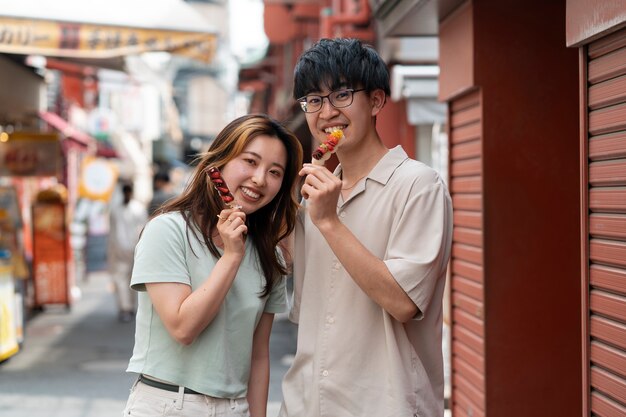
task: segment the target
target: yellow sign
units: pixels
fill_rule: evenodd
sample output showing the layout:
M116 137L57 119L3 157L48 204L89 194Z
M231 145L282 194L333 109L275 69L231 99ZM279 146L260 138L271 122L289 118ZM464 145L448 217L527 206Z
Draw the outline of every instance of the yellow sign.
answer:
M116 168L112 163L105 159L101 158L88 157L83 160L81 171L79 186L79 196L88 198L94 200L99 200L108 201L113 193L117 179L118 173Z
M164 51L190 57L207 63L211 61L216 49L216 36L212 34L154 29L143 29L101 25L12 18L0 16L0 53L27 54L74 58L104 59L154 51Z
M16 309L15 306L15 295L13 278L11 274L12 268L5 265L0 265L0 361L4 360L18 352L19 348L17 336L17 330L15 316Z

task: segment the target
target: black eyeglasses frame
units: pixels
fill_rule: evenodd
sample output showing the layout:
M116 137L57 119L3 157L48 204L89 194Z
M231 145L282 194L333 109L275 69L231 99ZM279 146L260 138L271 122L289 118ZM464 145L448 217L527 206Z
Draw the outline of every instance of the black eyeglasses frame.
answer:
M315 113L319 111L323 108L323 101L325 97L331 106L332 105L335 108L345 108L349 106L353 103L354 97L354 93L367 90L364 88L356 89L348 88L333 91L326 95L312 94L306 95L295 100L300 104L301 109L306 113ZM340 92L351 92L350 102L344 105L337 106L333 102L330 97L335 94ZM319 109L312 111L307 111L306 109L307 105L306 101L308 97L320 97L321 103Z

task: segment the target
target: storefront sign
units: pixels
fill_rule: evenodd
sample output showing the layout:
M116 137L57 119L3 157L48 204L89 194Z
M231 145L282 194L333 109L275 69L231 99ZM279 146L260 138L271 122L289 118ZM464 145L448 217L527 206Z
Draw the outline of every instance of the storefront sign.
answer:
M7 135L7 141L0 141L0 176L57 176L59 172L61 164L61 151L57 134L25 133L20 132Z
M0 16L0 52L78 58L104 59L154 51L165 51L186 56L207 62L211 61L216 49L216 34L165 30L132 28L102 25L62 22L4 17Z

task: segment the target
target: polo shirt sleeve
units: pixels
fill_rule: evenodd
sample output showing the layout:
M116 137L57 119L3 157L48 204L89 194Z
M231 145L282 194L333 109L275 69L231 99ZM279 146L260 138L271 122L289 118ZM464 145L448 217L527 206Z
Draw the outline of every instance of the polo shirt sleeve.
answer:
M436 288L437 281L444 278L450 253L452 229L452 207L450 197L446 187L440 180L409 194L406 203L391 232L386 256L384 261L394 278L420 310L415 319L423 319L423 313L427 311Z
M266 313L281 313L286 311L286 278L283 276L281 276L270 293L267 300L265 304L264 311Z
M145 227L135 250L135 256L131 282L131 288L138 291L146 291L145 283L170 282L180 283L191 285L191 281L186 262L186 229L184 220L171 215L160 215L150 221ZM193 235L189 237L193 239Z

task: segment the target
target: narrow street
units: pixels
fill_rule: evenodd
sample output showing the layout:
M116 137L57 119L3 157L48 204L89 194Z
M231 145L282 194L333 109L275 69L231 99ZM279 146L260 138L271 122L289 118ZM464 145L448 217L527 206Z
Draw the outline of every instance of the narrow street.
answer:
M81 295L69 312L62 306L50 306L27 322L25 341L21 351L0 366L0 414L4 417L107 417L121 415L134 375L124 372L132 351L135 326L131 323L120 323L117 319L114 297L109 289L109 277L105 272L91 273L87 282L79 283ZM268 417L277 416L281 398L280 382L289 365L289 360L295 351L296 329L283 315L276 318L271 341L272 364L268 413Z

